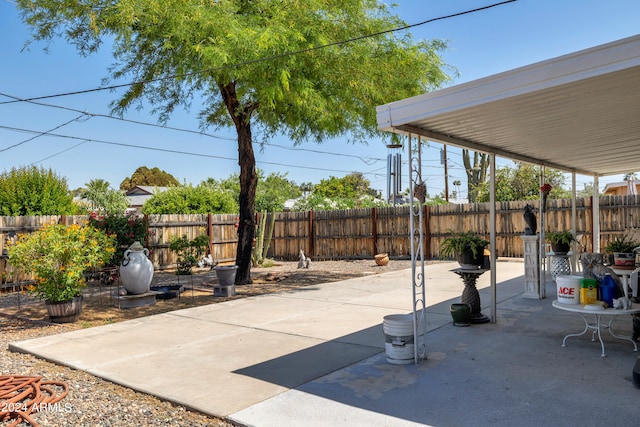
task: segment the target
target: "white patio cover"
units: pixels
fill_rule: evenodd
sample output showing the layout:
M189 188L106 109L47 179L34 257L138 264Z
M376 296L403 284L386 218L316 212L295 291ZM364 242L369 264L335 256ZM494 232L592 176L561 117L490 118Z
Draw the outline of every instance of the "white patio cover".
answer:
M598 187L598 177L632 172L640 169L640 60L640 35L637 35L466 83L383 105L377 107L378 129L401 134L420 135L430 140L491 154L493 159L498 156L594 177L594 193ZM599 235L597 203L594 203L594 237ZM495 314L495 273L492 273L493 309ZM495 241L490 245L495 249Z

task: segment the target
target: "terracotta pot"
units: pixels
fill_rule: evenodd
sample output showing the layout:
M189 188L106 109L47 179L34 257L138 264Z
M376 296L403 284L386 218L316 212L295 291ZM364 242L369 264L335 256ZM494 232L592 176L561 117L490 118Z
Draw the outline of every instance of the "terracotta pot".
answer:
M385 266L388 264L389 260L388 254L386 253L383 253L375 255L375 261L377 265L381 266Z

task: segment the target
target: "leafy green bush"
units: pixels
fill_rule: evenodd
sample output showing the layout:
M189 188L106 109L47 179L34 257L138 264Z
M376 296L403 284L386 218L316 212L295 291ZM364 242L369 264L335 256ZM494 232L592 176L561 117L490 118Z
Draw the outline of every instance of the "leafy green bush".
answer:
M191 274L191 270L205 253L208 247L209 239L207 235L200 235L191 240L188 239L186 235L180 237L174 236L170 241L169 248L177 254L177 270L178 274Z
M163 192L155 194L145 202L142 208L143 213L148 214L211 214L236 213L239 211L237 199L235 200L230 192L222 191L214 189L209 186L201 184L195 187L190 185L177 187L172 187Z
M9 263L20 270L34 274L36 279L36 284L28 289L40 298L53 302L59 302L68 300L80 295L82 288L86 286L84 275L85 270L102 265L112 257L114 250L114 238L93 227L87 226L82 227L76 224L68 226L57 224L46 226L32 233L20 236L16 244L9 247Z
M33 167L13 168L8 172L0 173L0 215L7 216L42 215L71 215L78 212L79 208L74 202L65 179L58 176L50 169Z

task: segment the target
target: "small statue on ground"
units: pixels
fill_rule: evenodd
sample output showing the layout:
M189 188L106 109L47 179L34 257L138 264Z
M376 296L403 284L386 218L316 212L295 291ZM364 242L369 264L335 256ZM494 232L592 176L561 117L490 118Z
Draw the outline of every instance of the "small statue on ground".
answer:
M206 255L201 257L201 258L197 263L197 267L202 268L208 266L211 270L218 265L218 261L216 260L214 261L211 254L210 253Z
M305 256L305 255L302 249L301 249L299 253L299 258L297 268L303 268L307 269L309 268L311 263L311 259Z
M531 206L527 204L524 208L524 212L523 214L524 220L526 224L525 231L525 235L536 235L537 229L537 220L535 215L532 210Z

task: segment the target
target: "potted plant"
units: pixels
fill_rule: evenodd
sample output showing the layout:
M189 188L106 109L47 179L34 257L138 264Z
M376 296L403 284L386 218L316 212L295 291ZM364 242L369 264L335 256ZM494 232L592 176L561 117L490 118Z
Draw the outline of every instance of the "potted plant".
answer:
M613 256L613 264L616 266L635 266L635 260L634 249L640 245L637 241L633 240L628 236L625 235L621 237L615 237L605 248L605 252Z
M177 254L177 275L188 275L192 273L192 268L197 265L198 262L205 253L208 248L209 243L209 239L207 235L200 235L190 240L184 235L180 237L173 237L170 242L169 248Z
M569 252L571 243L576 240L575 239L571 230L566 230L562 231L553 231L545 233L545 238L551 245L551 249L555 255L565 255Z
M455 256L457 260L462 268L480 268L484 263L484 249L490 242L482 238L476 233L471 231L465 232L456 232L449 230L450 235L444 239L440 247L440 256L444 258L449 258Z
M99 267L110 260L115 250L115 238L93 227L89 226L55 224L46 226L30 234L20 235L16 243L9 248L9 263L20 270L33 275L35 283L27 289L45 302L51 321L59 323L76 321L80 317L82 294L82 289L87 286L84 274L89 269Z

